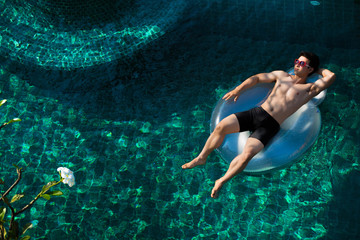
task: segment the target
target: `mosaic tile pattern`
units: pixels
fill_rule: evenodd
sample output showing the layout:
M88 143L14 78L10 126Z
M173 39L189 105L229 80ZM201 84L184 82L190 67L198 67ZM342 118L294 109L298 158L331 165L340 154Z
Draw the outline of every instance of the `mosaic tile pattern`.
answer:
M59 68L68 70L76 68L92 66L113 61L120 58L131 56L133 52L143 47L148 43L160 37L170 29L184 9L184 4L182 0L172 1L105 1L94 0L90 1L19 1L3 1L0 5L1 19L1 49L13 59L25 64L35 64L48 68Z

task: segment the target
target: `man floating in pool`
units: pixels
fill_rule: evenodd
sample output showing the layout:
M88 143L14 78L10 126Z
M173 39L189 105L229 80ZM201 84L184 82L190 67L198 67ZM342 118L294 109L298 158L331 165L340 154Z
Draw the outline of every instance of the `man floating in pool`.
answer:
M217 198L220 190L225 183L243 170L251 159L266 146L270 139L276 135L279 130L282 123L302 106L319 93L330 86L335 81L335 74L327 69L319 69L319 60L318 56L310 52L301 52L299 58L295 60L294 67L294 76L282 71L275 71L268 73L261 73L250 77L233 90L224 95L223 99L228 100L232 99L236 101L241 93L259 83L266 83L275 82L275 85L270 94L263 104L259 107L254 108L247 111L233 114L223 119L215 128L207 140L203 149L196 158L182 166L183 169L190 169L200 165L204 165L208 156L212 151L220 146L227 134L245 131L252 131L245 145L243 152L232 160L225 175L216 181L211 193L211 198ZM315 72L319 74L323 77L312 83L306 83L307 77Z

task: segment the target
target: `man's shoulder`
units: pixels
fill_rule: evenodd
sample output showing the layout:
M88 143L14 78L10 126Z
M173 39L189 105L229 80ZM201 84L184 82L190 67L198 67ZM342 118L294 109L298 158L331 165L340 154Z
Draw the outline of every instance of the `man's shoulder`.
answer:
M285 77L288 77L289 75L288 73L282 70L274 70L276 71L272 71L271 74L273 74L276 78L277 79L281 79Z
M281 75L290 75L288 73L282 70L275 70L271 72L274 74Z

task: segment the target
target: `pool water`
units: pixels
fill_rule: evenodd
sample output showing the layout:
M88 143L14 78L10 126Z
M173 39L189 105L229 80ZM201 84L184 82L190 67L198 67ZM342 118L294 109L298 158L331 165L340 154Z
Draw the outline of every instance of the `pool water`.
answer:
M25 192L24 203L31 200L49 180L58 180L57 167L69 167L75 173L76 185L71 188L62 184L54 187L64 192L62 196L38 200L31 209L18 217L21 225L31 222L36 226L27 232L35 239L360 239L360 138L359 95L356 89L360 82L360 2L325 0L313 4L309 1L266 0L152 1L109 1L104 5L98 0L49 3L45 1L3 1L1 5L0 87L1 99L9 100L0 109L2 123L19 116L21 123L14 123L1 130L0 177L9 187L16 178L14 164L26 168L22 180L12 193ZM295 163L287 168L256 176L241 173L224 186L218 199L209 198L215 180L224 174L229 165L215 152L211 154L205 166L185 171L180 166L193 159L201 150L208 136L211 113L218 99L239 81L257 73L290 68L301 50L314 51L319 55L323 66L336 73L336 82L329 88L325 101L319 106L322 118L322 126L317 142ZM76 9L85 9L76 16Z

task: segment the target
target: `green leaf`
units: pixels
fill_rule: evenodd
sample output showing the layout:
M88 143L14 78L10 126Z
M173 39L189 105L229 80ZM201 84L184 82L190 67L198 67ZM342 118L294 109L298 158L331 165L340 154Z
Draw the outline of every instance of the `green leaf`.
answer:
M2 106L5 102L6 104L6 101L8 100L4 99L0 102L0 106Z
M22 237L20 240L29 240L31 238L28 234L27 236Z
M4 218L6 213L6 209L7 208L4 207L0 208L0 220L1 222Z
M50 200L51 196L50 198L50 195L47 194L43 194L40 196L47 200Z
M42 193L44 193L48 191L51 187L57 184L57 182L56 181L52 181L43 186L42 191Z
M54 196L58 196L63 195L63 192L58 190L54 191L50 191L46 193L49 195Z
M6 124L9 124L15 122L19 122L22 120L19 118L15 118L11 120Z
M1 178L0 180L0 184L4 184L5 183Z
M25 233L26 231L33 227L33 224L31 223L27 223L22 230L22 231L20 235L26 234Z
M1 235L0 234L0 239L8 239L6 238L7 234L5 227L2 225L0 225L0 232L4 233Z
M14 195L10 202L11 203L12 203L19 200L25 196L25 195L21 193L22 194L18 194Z

